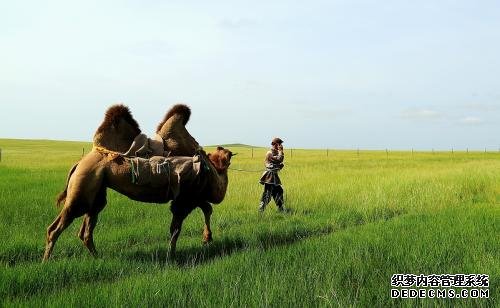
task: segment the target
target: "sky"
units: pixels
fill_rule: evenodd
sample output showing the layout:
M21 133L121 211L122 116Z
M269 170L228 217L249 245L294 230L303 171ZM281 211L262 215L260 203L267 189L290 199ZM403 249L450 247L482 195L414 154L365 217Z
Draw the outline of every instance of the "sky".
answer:
M282 137L285 147L301 148L424 149L500 149L500 2L478 0L366 1L360 0L300 1L25 1L0 1L0 138L75 140L90 141L108 106L121 102L129 107L144 133L151 135L169 108L178 102L191 106L192 116L187 128L201 145L239 143L266 147L274 136Z

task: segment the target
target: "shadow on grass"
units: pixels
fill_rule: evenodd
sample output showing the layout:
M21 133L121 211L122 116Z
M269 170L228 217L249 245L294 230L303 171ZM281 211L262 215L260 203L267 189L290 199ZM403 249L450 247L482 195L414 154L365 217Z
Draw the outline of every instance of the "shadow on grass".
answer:
M245 249L245 242L239 238L222 238L224 239L214 241L208 244L192 247L185 249L177 249L176 255L173 260L169 260L169 251L168 247L151 250L142 250L133 252L124 256L131 261L143 263L148 263L160 266L164 266L170 264L175 264L182 267L194 266L208 262L214 259L230 255L235 252Z
M224 257L245 249L254 248L267 250L276 247L289 245L310 238L326 235L352 227L360 226L369 223L388 220L406 213L404 209L374 208L367 211L350 210L342 212L328 223L315 226L301 226L268 232L264 230L256 230L253 237L238 237L217 239L208 245L193 246L186 248L178 247L177 254L173 262L168 259L168 247L154 248L126 252L121 257L135 262L152 264L162 266L172 263L182 267L194 266L208 262L214 259ZM43 249L32 244L23 244L19 243L6 251L0 252L0 264L11 267L21 264L41 262ZM53 259L80 257L84 258L89 253L82 247L65 248L55 254ZM300 211L288 208L287 211L275 216L277 220L285 219L290 215L301 215Z
M231 238L224 238L220 240L215 240L209 244L191 247L183 249L178 247L175 258L169 261L169 252L167 247L136 251L123 256L130 261L149 264L162 267L171 264L181 267L194 267L211 261L212 260L229 256L237 252L247 249L255 248L267 250L276 247L286 246L305 239L328 234L334 231L331 225L313 230L309 230L305 228L288 231L256 234L253 239Z
M229 256L234 253L248 248L248 244L240 238L226 238L221 240L215 240L208 244L204 244L199 247L190 247L186 249L179 250L175 258L176 264L183 267L190 267L199 265L215 259Z
M375 208L365 212L354 210L347 211L338 216L333 222L322 225L314 226L296 226L292 229L277 230L270 232L263 230L256 230L254 236L250 237L228 237L215 240L209 244L184 248L178 247L176 255L174 259L169 259L169 251L167 246L159 248L151 248L125 253L122 257L134 262L145 263L161 267L173 264L180 267L194 267L211 261L220 258L229 256L239 251L255 248L265 250L271 249L275 247L287 246L306 239L317 237L333 233L347 228L354 227L377 221L384 221L404 214L405 211L398 209ZM292 209L290 209L281 215L275 217L281 219L298 213Z
M293 243L301 241L305 239L312 238L328 234L334 232L334 228L330 225L328 225L318 228L310 229L306 227L298 228L291 230L284 230L280 232L264 233L260 233L256 235L256 248L267 250L275 247L279 247L293 244Z

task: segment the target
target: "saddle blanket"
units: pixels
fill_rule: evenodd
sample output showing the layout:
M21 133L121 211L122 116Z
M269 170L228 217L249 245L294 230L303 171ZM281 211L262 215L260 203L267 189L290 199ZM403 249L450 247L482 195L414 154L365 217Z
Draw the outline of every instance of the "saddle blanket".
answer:
M130 162L131 179L132 183L142 186L146 185L155 188L159 188L163 187L175 190L182 181L192 181L200 174L201 166L201 160L199 154L192 157L172 157L154 156L148 159L137 157L126 159Z
M131 145L129 149L123 155L127 157L138 157L149 158L155 156L168 156L169 153L164 151L164 145L162 137L157 134L154 139L148 138L145 134L141 133L142 134L137 135Z

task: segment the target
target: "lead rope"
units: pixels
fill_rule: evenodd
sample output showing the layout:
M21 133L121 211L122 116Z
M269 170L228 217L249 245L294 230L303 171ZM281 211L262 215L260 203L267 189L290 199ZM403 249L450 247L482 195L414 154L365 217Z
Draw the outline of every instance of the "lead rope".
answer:
M134 159L132 158L130 158L131 174L131 179L133 184L137 184L139 179L140 174L139 173L139 160L140 159L136 158L136 162L134 163ZM135 166L133 165L135 164Z
M136 177L138 181L140 175L139 172L140 168L139 167L139 157L136 157Z
M156 169L157 173L159 174L166 173L167 178L168 182L167 185L167 189L170 190L170 169L170 162L167 160L166 159L163 163L159 164L157 164ZM163 173L162 171L163 169Z
M263 172L267 170L248 170L236 168L233 168L229 167L228 169L236 171L247 172Z
M133 159L130 159L131 176L131 182L134 184L136 184L136 181L134 169L134 164Z

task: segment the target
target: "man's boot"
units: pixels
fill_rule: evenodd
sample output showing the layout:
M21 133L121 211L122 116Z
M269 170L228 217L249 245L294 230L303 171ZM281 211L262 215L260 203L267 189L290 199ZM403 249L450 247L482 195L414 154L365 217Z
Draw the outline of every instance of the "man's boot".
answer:
M266 205L265 204L264 202L260 202L259 208L258 209L259 213L263 213Z

